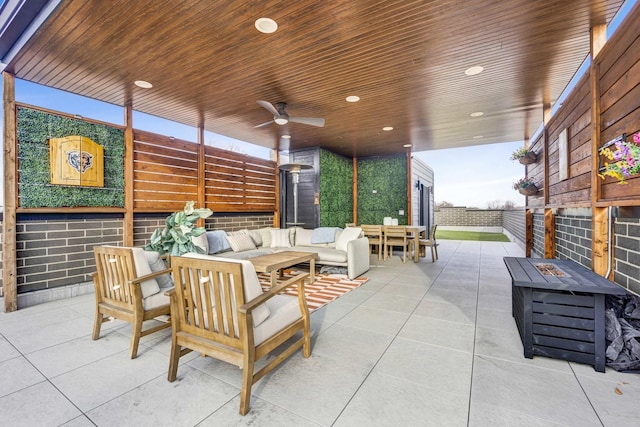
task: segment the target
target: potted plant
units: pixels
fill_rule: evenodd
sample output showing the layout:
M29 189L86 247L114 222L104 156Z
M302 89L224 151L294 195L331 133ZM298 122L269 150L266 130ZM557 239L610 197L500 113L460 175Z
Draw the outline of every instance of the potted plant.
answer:
M526 165L535 163L537 160L537 154L533 151L532 151L527 147L524 146L512 153L511 160L518 160L522 164Z
M633 141L628 142L624 140L614 142L614 149L607 147L599 149L601 155L615 162L611 163L605 162L604 167L600 170L598 175L604 180L607 175L617 179L619 184L628 184L624 179L640 175L640 132L636 132L632 137Z
M528 177L524 177L519 180L513 184L513 188L518 191L522 194L526 196L530 196L534 195L539 191L533 179Z
M187 202L183 211L175 212L168 216L165 221L165 227L156 229L152 234L150 239L150 243L146 245L145 250L154 251L164 254L168 252L172 255L177 256L190 252L205 253L201 248L193 244L192 237L197 237L201 235L206 231L204 227L196 227L195 224L198 219L209 217L213 212L207 208L194 208L194 201Z

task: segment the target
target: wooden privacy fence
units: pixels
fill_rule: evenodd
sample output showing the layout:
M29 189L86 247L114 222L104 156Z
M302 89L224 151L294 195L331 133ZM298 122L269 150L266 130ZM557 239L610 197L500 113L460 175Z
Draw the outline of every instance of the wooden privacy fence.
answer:
M147 132L134 130L134 178L133 183L134 211L177 211L182 209L187 201L199 201L199 189L204 192L204 205L215 212L274 212L276 207L276 187L275 162L208 146L204 146L204 159L199 159L199 144L167 137ZM199 164L202 160L204 167L204 182L199 182Z

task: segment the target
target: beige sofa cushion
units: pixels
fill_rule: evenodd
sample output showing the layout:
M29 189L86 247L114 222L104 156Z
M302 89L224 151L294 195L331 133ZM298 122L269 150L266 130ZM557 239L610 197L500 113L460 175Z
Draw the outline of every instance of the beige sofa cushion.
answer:
M256 247L253 240L249 234L238 234L236 235L228 235L226 240L230 243L231 248L234 252L238 252L256 249Z
M144 249L137 247L131 247L137 277L147 275L152 273L152 271L147 260ZM155 278L142 282L140 286L143 299L155 294L156 294L161 290Z
M335 248L342 251L347 251L347 246L350 241L357 239L361 234L363 230L359 227L348 227L343 230L337 238Z

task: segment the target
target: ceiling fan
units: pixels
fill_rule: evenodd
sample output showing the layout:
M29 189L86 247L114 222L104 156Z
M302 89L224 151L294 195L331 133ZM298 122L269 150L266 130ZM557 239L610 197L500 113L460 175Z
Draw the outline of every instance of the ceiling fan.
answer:
M271 121L255 126L255 128L263 127L275 122L277 125L286 125L288 122L305 124L320 127L324 127L325 122L325 118L299 117L291 117L287 114L286 109L287 104L283 102L278 102L274 105L266 101L258 100L257 103L268 111L273 114L274 118Z

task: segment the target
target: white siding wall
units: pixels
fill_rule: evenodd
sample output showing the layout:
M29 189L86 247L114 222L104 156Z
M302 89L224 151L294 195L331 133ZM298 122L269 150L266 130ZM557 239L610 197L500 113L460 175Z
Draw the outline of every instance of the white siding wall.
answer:
M422 185L426 187L434 187L434 170L422 161L412 156L411 159L411 206L412 217L410 223L413 225L419 225L419 204L420 200L419 189L415 187L418 179ZM429 206L430 223L433 224L434 218L434 208L433 191L430 195L430 208Z

